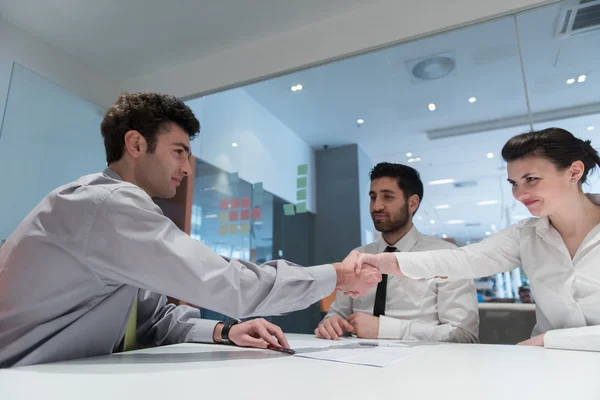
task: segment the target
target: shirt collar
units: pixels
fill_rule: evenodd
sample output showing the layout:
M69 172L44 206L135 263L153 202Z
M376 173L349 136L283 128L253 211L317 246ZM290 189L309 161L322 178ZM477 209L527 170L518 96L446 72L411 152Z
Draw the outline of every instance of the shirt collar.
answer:
M110 168L108 166L103 172L104 175L106 175L111 178L116 180L123 181L122 177L116 172Z
M404 252L408 252L412 250L420 236L420 232L416 228L414 224L410 231L405 234L399 241L392 245L387 244L383 237L377 241L378 249L379 252L383 252L389 246L396 247L398 251Z

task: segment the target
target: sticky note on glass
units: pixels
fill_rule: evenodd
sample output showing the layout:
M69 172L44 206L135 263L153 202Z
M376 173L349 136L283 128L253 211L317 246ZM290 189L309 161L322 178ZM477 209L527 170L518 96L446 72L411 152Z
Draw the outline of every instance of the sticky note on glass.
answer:
M236 224L232 224L234 225L229 225L229 233L232 234L237 234L238 232L238 225Z
M225 210L229 208L229 201L227 200L221 200L220 203L220 208L221 210Z
M250 213L249 209L245 209L247 210L241 210L241 215L240 219L243 220L249 220Z
M300 201L304 200L304 202L307 198L307 191L306 189L302 189L297 191L297 200Z
M297 188L299 189L308 187L307 186L307 177L298 177L297 180Z
M237 221L238 219L238 211L233 211L229 213L229 220L232 221Z
M303 203L297 203L296 206L296 213L300 214L301 213L307 213L306 202L301 202Z
M308 169L307 163L302 165L298 165L298 175L307 175Z
M231 199L231 208L237 209L238 207L239 209L239 200L238 198L235 198Z
M294 215L295 213L293 204L285 204L283 205L284 211L284 215L289 216Z
M252 218L253 220L257 220L261 218L261 209L257 207L252 209Z
M219 231L220 235L227 235L228 233L228 226L226 225L220 225L220 227Z
M229 220L229 216L228 212L220 212L219 215L219 221L221 222L225 222Z
M241 204L241 208L250 208L250 203L251 205L250 198L248 197L244 197L246 198L242 198Z
M241 234L242 233L249 233L250 231L250 224L248 223L243 223L240 227Z

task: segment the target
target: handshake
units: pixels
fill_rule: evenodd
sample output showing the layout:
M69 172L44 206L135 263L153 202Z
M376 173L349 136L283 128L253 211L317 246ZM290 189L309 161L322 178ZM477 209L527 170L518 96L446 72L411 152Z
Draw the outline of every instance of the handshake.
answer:
M395 257L392 253L372 254L359 253L358 251L352 251L342 262L333 264L337 274L336 290L339 290L354 298L365 294L379 282L382 280L382 273L390 273L398 275L399 271L397 262Z

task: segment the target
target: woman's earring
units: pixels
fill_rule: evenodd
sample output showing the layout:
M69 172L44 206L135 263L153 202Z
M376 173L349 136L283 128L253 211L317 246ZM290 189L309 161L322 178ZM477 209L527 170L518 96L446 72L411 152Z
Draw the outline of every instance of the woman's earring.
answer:
M572 179L571 180L572 183L576 183L578 181L574 178Z

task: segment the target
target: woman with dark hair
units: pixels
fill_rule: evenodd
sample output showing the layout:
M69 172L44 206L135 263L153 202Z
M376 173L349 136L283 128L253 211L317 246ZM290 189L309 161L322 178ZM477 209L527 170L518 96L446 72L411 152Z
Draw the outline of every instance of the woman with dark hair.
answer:
M520 344L543 346L553 348L600 351L600 195L584 194L582 187L591 171L600 164L600 157L589 141L580 140L564 129L551 128L540 131L525 133L511 138L502 149L502 156L507 163L508 177L515 198L526 206L534 217L519 222L478 243L454 250L443 250L414 253L361 254L356 264L357 273L366 264L376 266L383 273L416 279L437 277L460 278L477 278L511 270L522 265L530 281L531 292L536 301L536 313L537 323L530 339Z

